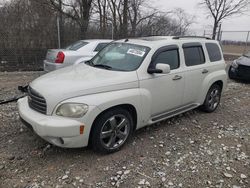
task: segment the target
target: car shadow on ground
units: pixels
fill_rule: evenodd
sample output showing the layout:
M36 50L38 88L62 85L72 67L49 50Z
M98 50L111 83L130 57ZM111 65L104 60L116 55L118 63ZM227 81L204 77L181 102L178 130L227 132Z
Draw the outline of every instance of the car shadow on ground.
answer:
M246 80L236 79L229 79L232 81L238 83L246 84L250 84L250 80Z
M195 109L190 111L176 116L160 122L155 124L149 125L134 132L131 138L120 151L116 152L117 153L105 154L97 153L92 150L90 146L83 148L63 148L55 146L45 141L37 135L36 136L32 130L28 130L30 135L36 138L39 146L37 147L38 149L39 157L48 159L51 158L55 159L57 157L62 158L63 156L66 158L71 158L75 156L80 156L83 158L87 158L91 157L94 160L98 158L106 158L106 156L114 156L122 154L122 156L131 151L135 149L134 144L142 145L142 147L144 142L149 142L150 137L157 137L158 134L162 132L168 133L169 132L173 132L173 129L180 129L178 122L185 121L193 119L192 115L193 116L198 113L203 114L199 109Z

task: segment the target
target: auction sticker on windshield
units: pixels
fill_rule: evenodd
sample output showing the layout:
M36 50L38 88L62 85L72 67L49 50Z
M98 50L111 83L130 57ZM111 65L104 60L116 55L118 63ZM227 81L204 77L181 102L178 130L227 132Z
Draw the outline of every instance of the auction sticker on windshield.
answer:
M127 52L127 54L131 54L137 56L143 57L145 53L145 52L140 50L134 49L129 49Z

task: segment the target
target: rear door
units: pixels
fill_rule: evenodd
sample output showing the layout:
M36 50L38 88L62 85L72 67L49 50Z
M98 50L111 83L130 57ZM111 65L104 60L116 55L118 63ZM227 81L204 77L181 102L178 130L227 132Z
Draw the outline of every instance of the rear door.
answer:
M202 90L202 84L205 78L209 71L207 68L206 60L204 52L204 49L201 43L196 42L194 43L185 43L182 45L183 53L185 61L185 85L183 101L184 105L192 104L197 103L198 98L200 93Z

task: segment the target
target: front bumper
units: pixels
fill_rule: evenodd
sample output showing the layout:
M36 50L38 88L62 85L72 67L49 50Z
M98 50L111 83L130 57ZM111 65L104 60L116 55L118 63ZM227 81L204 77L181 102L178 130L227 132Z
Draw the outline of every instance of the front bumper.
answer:
M242 80L250 81L250 67L246 66L239 65L239 67L237 68L235 68L231 66L229 70L229 77L233 79L237 79Z
M88 128L83 122L77 120L63 117L55 116L51 116L42 114L33 110L29 106L27 97L18 100L18 108L21 119L33 129L35 133L41 137L45 140L51 143L60 147L73 148L84 147L88 145L88 141L90 129L90 125ZM80 135L80 126L84 125L84 133Z

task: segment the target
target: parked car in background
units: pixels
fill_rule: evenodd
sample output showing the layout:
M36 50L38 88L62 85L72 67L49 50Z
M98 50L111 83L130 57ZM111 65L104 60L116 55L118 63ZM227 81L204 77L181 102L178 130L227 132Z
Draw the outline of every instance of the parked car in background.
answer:
M115 41L102 50L98 55L86 62L46 74L29 84L28 97L23 98L18 101L18 108L21 119L40 136L52 144L62 147L82 147L90 145L95 151L109 153L119 150L127 141L134 131L147 125L153 124L195 108L200 107L206 112L214 112L219 105L221 96L227 84L226 66L219 43L217 41L204 38L170 37L145 37L147 38L129 39Z
M250 51L239 58L235 60L234 60L229 69L229 78L232 79L237 79L241 80L250 81Z
M109 44L113 40L99 40L94 39L90 40L81 40L74 43L70 45L64 49L49 49L47 53L46 58L44 61L44 71L48 72L62 68L71 65L79 63L78 59L81 58L82 60L81 62L86 60L86 61L90 59L94 56L101 50Z

